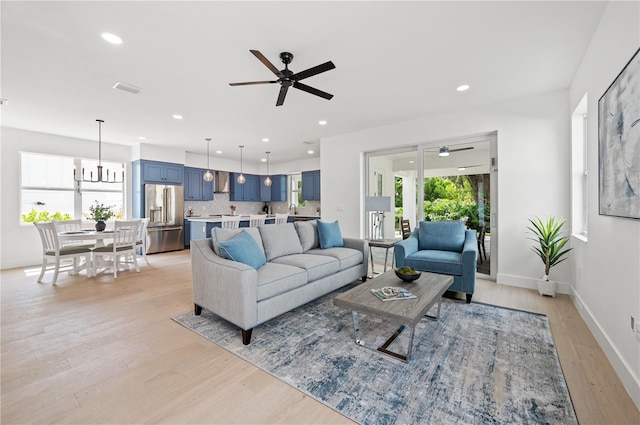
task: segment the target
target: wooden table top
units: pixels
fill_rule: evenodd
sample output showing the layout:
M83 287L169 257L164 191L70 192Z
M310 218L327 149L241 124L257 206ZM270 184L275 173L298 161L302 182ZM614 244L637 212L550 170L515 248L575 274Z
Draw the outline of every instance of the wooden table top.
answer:
M453 277L445 275L423 272L420 278L412 282L404 282L396 276L394 270L390 270L337 296L333 300L334 305L346 309L387 319L400 324L416 325L447 290L453 281ZM393 286L402 287L414 294L417 298L391 301L381 301L372 293L370 289L379 289L386 286Z

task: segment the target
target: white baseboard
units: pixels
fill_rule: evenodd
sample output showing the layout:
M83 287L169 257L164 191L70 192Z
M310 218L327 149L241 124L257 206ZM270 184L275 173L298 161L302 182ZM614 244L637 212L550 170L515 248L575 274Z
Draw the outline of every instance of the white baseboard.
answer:
M603 330L598 321L594 318L589 309L582 301L579 295L572 290L570 296L579 313L611 364L638 410L640 410L640 378L634 374L628 363L622 357L607 335Z
M537 279L519 276L503 274L498 274L496 282L499 284L518 287L535 290L537 291ZM557 282L557 293L571 295L573 292L571 287L569 283L565 282Z
M579 295L574 291L570 284L563 282L558 282L557 292L563 294L568 294L579 313L599 345L605 354L638 410L640 410L640 378L635 376L628 364L622 357L589 309L583 302ZM536 279L504 274L498 274L496 282L499 284L537 290L537 284Z

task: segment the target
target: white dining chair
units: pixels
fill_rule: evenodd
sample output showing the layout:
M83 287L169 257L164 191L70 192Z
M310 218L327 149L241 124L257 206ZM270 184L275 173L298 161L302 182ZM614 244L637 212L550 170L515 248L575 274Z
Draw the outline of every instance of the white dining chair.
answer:
M68 232L79 232L83 230L82 221L81 219L77 219L73 220L56 220L52 221L55 228L57 234ZM62 247L63 246L83 246L87 248L93 248L95 244L93 243L85 243L80 240L68 240L58 237ZM75 258L74 261L76 264L79 258Z
M265 224L266 219L266 215L262 214L251 214L249 217L249 227L257 227L257 226Z
M61 245L56 226L51 222L45 223L34 223L39 233L42 242L43 252L43 261L41 271L37 281L41 283L47 269L48 261L51 257L54 261L54 272L52 284L56 284L58 275L61 270L61 260L69 258L74 262L70 265L72 274L75 274L83 268L87 268L89 276L91 273L89 268L91 263L91 248L94 245ZM84 265L78 264L78 259L84 257L85 261Z
M140 255L143 257L147 265L150 265L147 256L147 228L150 218L149 217L140 219L140 223L136 240L136 254L138 249L140 249L141 253Z
M225 229L237 229L239 228L240 216L223 216L221 219L221 227Z
M282 224L287 222L289 214L287 213L276 213L275 216L275 224Z
M109 264L112 268L114 278L117 278L117 273L120 265L132 263L135 267L136 272L140 271L137 261L136 244L140 224L140 220L128 221L118 221L116 220L114 224L113 238L113 242L102 247L98 247L93 250L93 269L95 274L96 255L111 255L111 260Z

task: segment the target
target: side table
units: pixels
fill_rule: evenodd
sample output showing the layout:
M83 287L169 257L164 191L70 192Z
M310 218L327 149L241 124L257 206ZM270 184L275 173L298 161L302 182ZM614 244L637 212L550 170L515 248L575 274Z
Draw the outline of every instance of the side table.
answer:
M385 249L385 256L384 269L383 273L387 271L387 265L388 255L389 249L395 247L393 246L401 240L399 239L367 239L370 248L372 247L383 248ZM372 251L370 250L371 263L372 271L372 275L375 274L374 268L373 255ZM392 256L392 266L393 268L394 260Z

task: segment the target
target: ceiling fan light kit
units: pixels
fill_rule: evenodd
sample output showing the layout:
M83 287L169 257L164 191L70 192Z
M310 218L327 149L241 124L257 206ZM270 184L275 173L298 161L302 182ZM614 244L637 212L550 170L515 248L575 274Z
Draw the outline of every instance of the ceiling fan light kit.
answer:
M300 72L296 73L288 69L288 65L292 62L294 55L289 52L283 52L279 55L281 60L285 65L284 70L278 70L259 50L249 50L259 60L274 74L279 78L276 80L230 83L231 86L235 86L279 83L281 86L277 99L276 106L282 106L288 91L289 86L323 98L329 100L333 97L333 95L301 83L300 80L334 69L335 65L330 61L324 63Z

